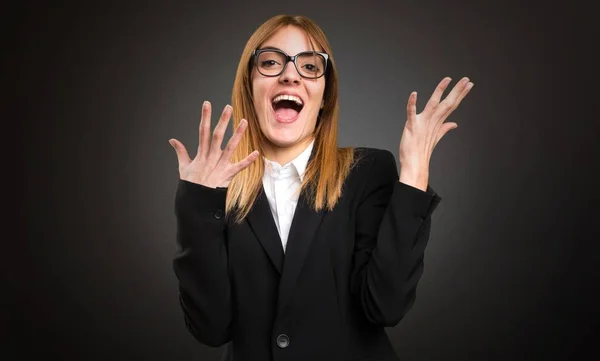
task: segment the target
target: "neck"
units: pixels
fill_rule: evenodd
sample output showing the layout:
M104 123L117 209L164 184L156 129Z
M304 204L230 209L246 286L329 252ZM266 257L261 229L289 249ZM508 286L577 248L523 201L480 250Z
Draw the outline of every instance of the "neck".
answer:
M309 137L304 140L298 143L288 147L279 147L269 142L264 146L264 155L268 160L276 162L281 165L285 165L294 159L299 155L307 148L314 138L313 137Z

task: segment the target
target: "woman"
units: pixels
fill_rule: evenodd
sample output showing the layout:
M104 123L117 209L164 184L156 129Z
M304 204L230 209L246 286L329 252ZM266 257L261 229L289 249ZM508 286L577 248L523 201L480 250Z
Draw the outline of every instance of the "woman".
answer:
M416 287L423 271L423 257L431 226L431 215L441 198L428 186L429 162L434 146L457 123L443 123L474 85L466 78L461 79L444 100L439 101L451 79L445 78L437 87L422 113L416 115L416 92L408 98L407 118L399 146L400 176L392 152L370 148L337 148L338 103L336 67L328 41L318 26L305 17L276 16L261 25L249 39L243 52L234 83L231 107L225 107L210 139L211 104L205 101L200 124L198 153L192 160L184 146L174 138L169 141L177 153L180 176L175 203L179 251L174 261L174 270L179 282L180 301L187 328L200 343L216 347L227 344L223 360L399 360L383 328L397 325L415 301ZM233 114L235 132L222 150L223 135Z

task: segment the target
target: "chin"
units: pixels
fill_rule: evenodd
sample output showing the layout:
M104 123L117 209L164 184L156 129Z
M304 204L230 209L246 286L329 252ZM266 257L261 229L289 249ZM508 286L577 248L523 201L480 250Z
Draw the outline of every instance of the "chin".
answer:
M285 148L294 146L302 142L302 141L308 137L291 130L276 130L267 135L267 138L271 144L279 148Z

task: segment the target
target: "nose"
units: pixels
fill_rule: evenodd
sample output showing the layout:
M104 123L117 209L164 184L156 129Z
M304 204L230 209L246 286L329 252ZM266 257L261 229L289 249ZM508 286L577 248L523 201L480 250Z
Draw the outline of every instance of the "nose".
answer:
M301 78L301 77L296 68L294 63L290 60L287 64L286 68L283 72L279 77L279 82L285 84L300 84Z

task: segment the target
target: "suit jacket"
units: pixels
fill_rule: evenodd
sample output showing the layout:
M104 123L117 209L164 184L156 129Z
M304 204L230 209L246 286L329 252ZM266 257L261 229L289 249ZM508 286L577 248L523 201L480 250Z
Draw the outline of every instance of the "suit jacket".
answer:
M265 195L261 193L244 223L236 225L224 216L226 188L215 189L181 180L178 184L175 200L178 249L173 265L179 284L179 296L186 327L200 343L214 347L225 345L223 361L318 361L399 360L383 328L397 325L414 303L417 285L423 272L423 259L430 232L432 213L441 199L429 185L426 192L400 182L395 158L390 151L370 148L357 148L357 159L344 183L343 192L334 210L312 211L306 192L301 193L291 227L285 254Z

